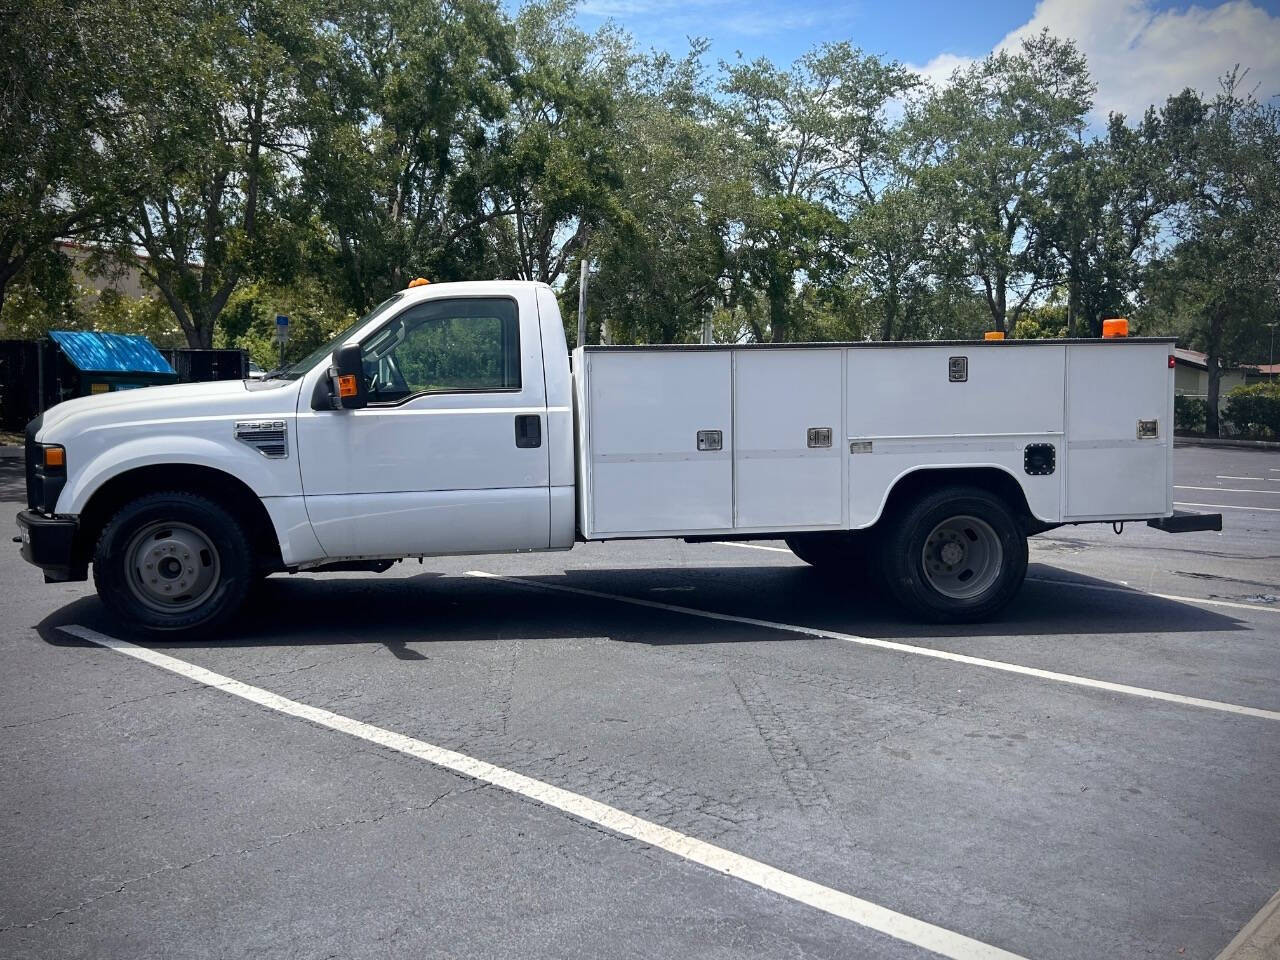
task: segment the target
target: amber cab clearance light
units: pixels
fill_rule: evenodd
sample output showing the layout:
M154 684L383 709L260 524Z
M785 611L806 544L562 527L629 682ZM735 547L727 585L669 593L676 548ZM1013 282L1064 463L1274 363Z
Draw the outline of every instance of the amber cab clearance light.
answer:
M355 375L342 375L337 378L338 386L339 396L344 398L357 396L358 388L357 380Z
M1128 318L1111 318L1103 320L1102 333L1102 338L1122 338L1128 336Z
M418 277L410 281L407 288L413 288L430 284L428 279L422 277Z
M43 448L43 464L46 469L60 469L65 468L65 449L60 446L47 446Z
M1005 339L1005 333L1001 331L989 331L984 334L984 339L988 341L1001 341Z

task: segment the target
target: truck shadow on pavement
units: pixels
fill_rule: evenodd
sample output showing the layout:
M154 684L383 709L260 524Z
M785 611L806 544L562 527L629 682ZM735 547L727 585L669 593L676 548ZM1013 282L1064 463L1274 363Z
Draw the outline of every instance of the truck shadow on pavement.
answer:
M1197 633L1249 629L1248 623L1221 612L1128 589L1035 564L1021 593L996 621L965 626L912 623L882 594L854 589L805 567L586 568L550 575L518 576L529 584L577 588L669 606L639 606L608 598L546 590L501 580L429 573L405 577L273 577L266 581L236 623L214 636L196 639L136 638L109 617L95 596L79 599L57 610L37 626L42 638L54 645L82 645L56 628L77 623L111 635L160 648L199 644L262 646L352 644L381 644L401 660L422 660L425 655L408 644L523 638L607 637L615 641L659 645L702 644L795 640L796 632L681 613L676 607L826 631L887 639L920 640L978 637L1024 638L1029 648L1064 635Z

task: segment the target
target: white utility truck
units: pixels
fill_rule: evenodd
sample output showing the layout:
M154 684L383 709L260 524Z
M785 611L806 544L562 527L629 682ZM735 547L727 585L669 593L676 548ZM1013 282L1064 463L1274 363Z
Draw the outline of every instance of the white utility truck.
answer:
M155 387L70 400L52 408L26 429L28 510L18 514L22 555L53 581L85 580L91 563L102 601L131 626L152 631L204 630L231 618L257 578L279 571L382 570L405 557L570 549L577 541L674 537L697 540L783 538L801 559L851 581L873 572L908 610L928 620L974 620L994 615L1016 594L1026 572L1028 536L1065 524L1143 520L1164 530L1220 529L1221 516L1176 514L1172 503L1173 340L1137 339L691 346L585 347L569 356L556 297L544 284L500 281L415 286L396 294L310 357L262 379Z

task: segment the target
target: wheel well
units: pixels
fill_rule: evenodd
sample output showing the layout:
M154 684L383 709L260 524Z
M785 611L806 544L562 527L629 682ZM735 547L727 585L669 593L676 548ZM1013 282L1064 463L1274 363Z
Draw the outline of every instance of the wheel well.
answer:
M198 494L218 503L239 519L259 562L268 569L283 569L279 543L269 515L260 498L239 478L218 469L190 464L164 464L135 468L113 477L96 490L80 514L75 547L75 561L88 565L101 531L120 508L143 495L166 490L176 490Z
M1029 535L1051 527L1034 517L1028 505L1024 491L1017 479L1005 471L994 467L959 467L955 468L925 468L906 474L897 481L890 492L878 523L895 516L922 497L945 487L958 486L973 486L997 495L1010 507L1018 521Z

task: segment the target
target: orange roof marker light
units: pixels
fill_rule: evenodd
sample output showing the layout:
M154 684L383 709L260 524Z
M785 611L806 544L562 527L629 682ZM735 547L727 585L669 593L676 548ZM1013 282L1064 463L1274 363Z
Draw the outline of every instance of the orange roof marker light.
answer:
M408 283L407 289L409 289L421 286L428 285L430 281L423 277L419 277L412 280Z
M1001 341L1005 339L1005 333L1002 331L989 331L984 334L984 340L989 341Z
M1102 338L1122 338L1128 336L1128 318L1110 318L1103 320L1102 329Z

